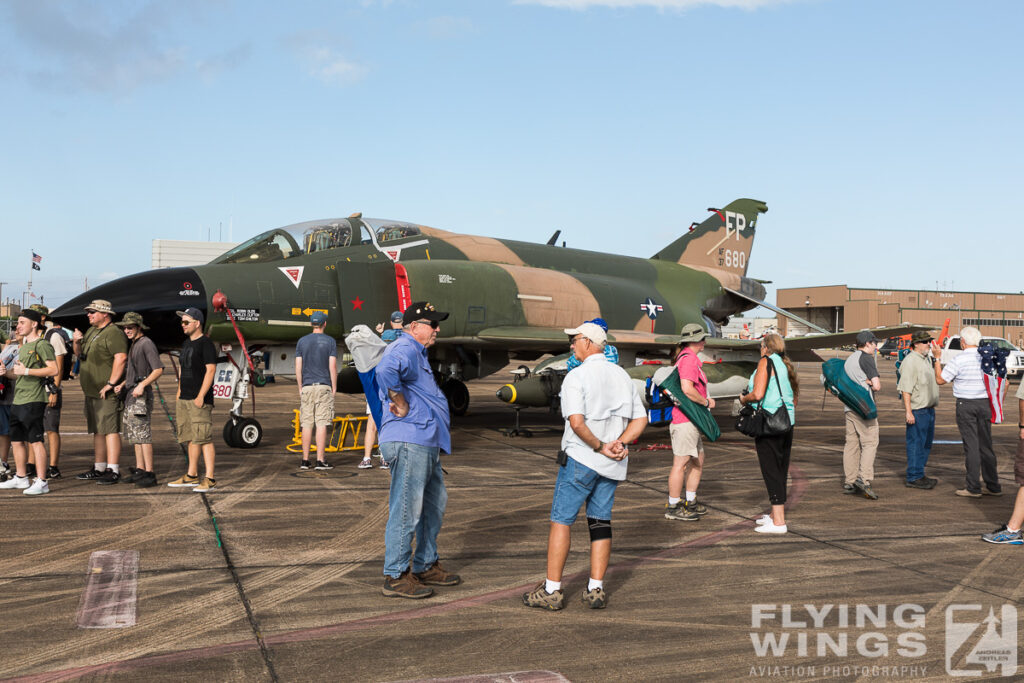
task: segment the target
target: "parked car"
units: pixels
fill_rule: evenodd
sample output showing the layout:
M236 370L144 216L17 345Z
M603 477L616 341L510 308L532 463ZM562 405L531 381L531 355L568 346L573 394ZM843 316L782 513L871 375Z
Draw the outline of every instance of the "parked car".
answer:
M1024 351L1005 339L994 337L982 337L981 344L989 343L996 348L1010 351L1007 360L1007 376L1012 377L1018 377L1024 374ZM943 363L947 363L962 351L961 341L959 335L949 336L945 343L941 358Z

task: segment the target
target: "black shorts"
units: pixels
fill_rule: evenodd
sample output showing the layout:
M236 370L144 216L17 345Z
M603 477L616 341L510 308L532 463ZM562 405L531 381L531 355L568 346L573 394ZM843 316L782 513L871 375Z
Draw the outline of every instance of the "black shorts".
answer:
M47 403L44 415L44 430L47 432L59 432L62 403L62 390L58 387L56 405L52 407Z
M12 442L38 443L43 441L44 427L44 414L46 406L46 402L35 402L11 406L10 437Z

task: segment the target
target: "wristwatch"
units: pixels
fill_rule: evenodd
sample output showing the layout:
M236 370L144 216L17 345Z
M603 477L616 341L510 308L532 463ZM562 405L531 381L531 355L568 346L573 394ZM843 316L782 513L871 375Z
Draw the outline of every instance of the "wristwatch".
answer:
M599 446L593 449L593 452L598 453L600 452L604 445L604 443L603 442L599 442Z

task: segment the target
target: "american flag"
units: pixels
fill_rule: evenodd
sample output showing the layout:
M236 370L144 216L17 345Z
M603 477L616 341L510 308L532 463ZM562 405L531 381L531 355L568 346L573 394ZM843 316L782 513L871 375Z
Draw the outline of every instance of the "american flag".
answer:
M1004 397L1008 385L1006 365L1006 361L1009 351L996 348L987 343L983 343L979 348L984 383L990 403L990 413L991 423L1000 424L1004 418Z
M41 263L42 257L34 252L33 250L32 253L32 259L33 263L37 263L35 264Z

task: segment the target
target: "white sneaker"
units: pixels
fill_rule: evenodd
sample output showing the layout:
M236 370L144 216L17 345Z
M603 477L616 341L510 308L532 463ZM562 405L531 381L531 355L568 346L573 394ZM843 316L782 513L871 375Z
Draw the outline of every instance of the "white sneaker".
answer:
M788 530L787 525L775 525L773 521L770 519L766 522L756 527L755 531L759 533L774 534L785 534Z
M36 478L30 487L26 488L23 493L26 495L40 495L49 493L48 483L44 480Z
M772 522L772 519L770 515L764 514L759 518L755 520L755 524L759 526Z
M361 462L356 466L360 469L365 469L372 468L373 466L372 460L369 458L363 458Z
M24 477L15 476L5 481L0 482L0 489L28 489L30 485L29 477Z

